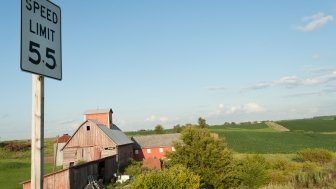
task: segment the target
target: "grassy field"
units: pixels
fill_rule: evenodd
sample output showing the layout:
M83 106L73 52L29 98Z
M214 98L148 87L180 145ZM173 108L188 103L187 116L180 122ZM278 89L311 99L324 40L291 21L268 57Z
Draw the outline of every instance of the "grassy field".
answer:
M297 131L299 130L304 131L323 132L336 132L336 120L326 119L302 119L298 120L294 120L282 121L276 122L279 124L291 130L292 131Z
M30 149L25 149L18 151L10 151L4 148L4 145L9 142L1 142L0 149L0 183L1 189L4 185L6 189L21 189L22 187L21 182L25 181L30 179L30 164L31 166L30 159ZM54 139L46 139L45 142L45 154L44 152L45 157L49 157L48 160L52 156L53 150L53 143ZM49 173L53 171L53 162L45 162L44 167L44 172L45 174ZM14 147L16 144L29 144L30 142L26 140L20 141L9 141Z
M210 127L211 131L217 133L226 140L230 149L239 153L261 153L265 154L280 153L287 153L285 154L294 153L305 148L324 148L329 150L336 151L336 121L332 119L303 119L301 120L294 120L277 122L280 124L291 130L290 132L279 132L267 127L267 125L263 123L248 123L236 125L218 125ZM332 133L326 134L328 132Z

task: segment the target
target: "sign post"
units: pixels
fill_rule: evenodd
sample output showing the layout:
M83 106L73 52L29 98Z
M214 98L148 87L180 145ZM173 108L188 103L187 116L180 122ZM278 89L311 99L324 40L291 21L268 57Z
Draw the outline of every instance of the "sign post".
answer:
M61 44L61 8L47 0L21 0L21 49L20 66L22 71L30 72L33 73L32 78L32 114L31 163L31 188L38 189L43 189L43 167L44 138L44 76L60 80L62 80L62 67Z
M44 152L44 95L44 78L45 77L33 74L32 77L32 123L31 154L31 188L43 189L43 182Z

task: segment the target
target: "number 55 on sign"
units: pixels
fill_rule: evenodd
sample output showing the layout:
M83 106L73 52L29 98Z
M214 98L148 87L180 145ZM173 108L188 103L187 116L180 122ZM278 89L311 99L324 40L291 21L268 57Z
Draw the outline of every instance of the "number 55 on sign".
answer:
M60 7L47 0L21 0L21 70L60 80L62 79L61 33L61 12Z

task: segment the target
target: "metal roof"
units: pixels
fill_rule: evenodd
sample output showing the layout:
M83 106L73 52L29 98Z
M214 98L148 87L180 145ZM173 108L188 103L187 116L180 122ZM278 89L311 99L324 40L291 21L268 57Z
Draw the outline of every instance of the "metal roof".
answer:
M160 147L164 147L173 146L173 142L176 141L181 141L180 138L180 134L178 133L175 133L171 134L162 134L152 135L138 136L134 136L133 139L134 140L136 144L135 147L138 148L145 148Z
M117 129L110 129L104 125L100 124L97 124L98 128L99 128L114 142L115 142L118 146L127 144L131 144L134 142L124 134L121 130Z
M83 113L86 114L94 114L109 113L111 110L113 114L113 112L111 108L106 108L108 109L98 109L88 110Z

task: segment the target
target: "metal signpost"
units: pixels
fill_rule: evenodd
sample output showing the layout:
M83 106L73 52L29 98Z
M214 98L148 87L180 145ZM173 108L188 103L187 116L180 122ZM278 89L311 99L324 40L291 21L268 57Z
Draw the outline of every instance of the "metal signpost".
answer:
M62 79L62 67L61 44L61 11L60 7L47 0L21 0L21 53L20 64L21 70L33 73L32 78L32 122L31 169L31 188L38 189L43 189L43 161L44 139L44 76L60 80Z

